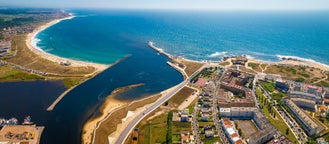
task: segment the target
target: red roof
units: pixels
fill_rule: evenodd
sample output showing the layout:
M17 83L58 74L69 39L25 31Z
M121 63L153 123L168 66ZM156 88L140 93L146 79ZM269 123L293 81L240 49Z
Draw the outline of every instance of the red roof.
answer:
M239 144L243 144L242 140L238 140L234 143Z

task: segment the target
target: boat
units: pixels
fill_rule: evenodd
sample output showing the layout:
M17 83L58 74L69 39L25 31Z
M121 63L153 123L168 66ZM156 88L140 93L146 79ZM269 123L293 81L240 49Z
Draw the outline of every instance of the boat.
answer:
M23 124L26 125L30 125L34 123L32 121L31 123L31 118L32 117L29 116L25 117Z
M1 118L0 119L0 127L4 126L5 122L5 119Z
M7 120L5 124L8 125L17 125L18 124L18 120L15 118L9 118L11 119Z

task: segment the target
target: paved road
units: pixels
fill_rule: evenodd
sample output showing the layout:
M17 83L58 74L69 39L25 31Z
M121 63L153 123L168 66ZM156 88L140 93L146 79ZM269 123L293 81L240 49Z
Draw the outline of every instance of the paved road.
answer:
M218 89L220 86L220 82L223 77L224 73L225 75L226 69L221 75L219 79L214 79L213 88L213 99L212 112L214 120L214 124L218 133L218 135L220 138L222 142L222 143L226 144L230 143L229 142L222 128L221 121L218 116L218 112L219 113L217 106L218 108L217 101Z
M201 140L199 132L199 127L197 119L198 113L199 113L198 102L196 102L195 105L193 113L192 122L192 131L195 138L195 143L197 144L201 144Z
M168 100L184 87L190 80L200 72L204 68L208 66L206 65L205 65L195 72L189 77L178 85L173 91L169 93L165 96L161 98L150 106L150 107L145 110L133 119L126 127L117 139L116 142L116 144L120 144L124 143L128 136L132 130L143 118L149 114L154 110L160 106L165 102Z

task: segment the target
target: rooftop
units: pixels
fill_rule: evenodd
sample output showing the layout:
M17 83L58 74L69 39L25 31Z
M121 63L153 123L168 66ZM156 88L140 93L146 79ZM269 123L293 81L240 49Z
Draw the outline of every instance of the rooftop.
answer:
M289 99L285 99L286 102L294 112L298 114L301 120L305 122L308 126L312 128L312 129L318 127L318 126L311 118L307 116L307 114L303 111L294 103L290 100Z

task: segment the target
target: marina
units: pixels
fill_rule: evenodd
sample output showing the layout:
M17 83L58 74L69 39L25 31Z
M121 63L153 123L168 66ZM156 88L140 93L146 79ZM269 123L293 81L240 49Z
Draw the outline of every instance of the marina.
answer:
M0 128L6 125L18 125L19 123L18 119L13 117L13 118L8 119L2 118L0 118ZM31 116L27 116L26 118L25 116L23 123L20 124L26 125L30 125L34 123L31 121Z

